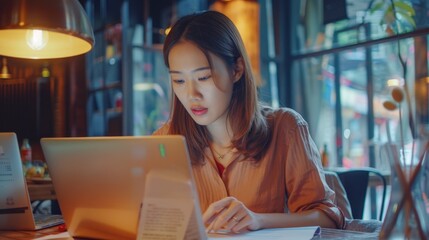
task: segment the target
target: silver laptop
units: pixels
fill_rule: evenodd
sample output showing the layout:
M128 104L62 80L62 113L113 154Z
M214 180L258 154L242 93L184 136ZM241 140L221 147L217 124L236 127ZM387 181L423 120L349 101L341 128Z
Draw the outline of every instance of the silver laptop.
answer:
M71 138L41 138L41 143L68 232L73 237L108 239L207 239L202 221L197 194L192 175L190 162L184 138L180 136L144 136L142 137L93 137Z
M57 225L63 223L62 217L58 215L34 215L29 196L28 190L24 176L17 138L15 133L11 132L0 132L0 230L35 230Z

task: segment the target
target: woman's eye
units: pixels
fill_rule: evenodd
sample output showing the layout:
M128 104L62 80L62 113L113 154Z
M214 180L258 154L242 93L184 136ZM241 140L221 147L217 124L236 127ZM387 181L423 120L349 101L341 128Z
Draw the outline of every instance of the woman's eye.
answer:
M211 75L206 75L208 76L199 77L198 80L201 81L207 80L211 78Z
M172 81L177 84L181 84L185 82L184 81L183 79L173 79Z

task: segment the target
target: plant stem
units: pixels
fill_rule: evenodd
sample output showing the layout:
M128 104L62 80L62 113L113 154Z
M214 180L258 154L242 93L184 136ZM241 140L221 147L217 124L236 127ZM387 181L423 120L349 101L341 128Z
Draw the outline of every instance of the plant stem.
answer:
M399 103L399 107L398 108L399 112L399 116L400 134L401 148L399 149L402 149L400 154L402 155L402 160L403 158L402 164L406 171L406 164L405 149L404 138L403 127L402 112L401 103Z
M411 104L411 97L410 97L408 85L406 80L407 72L407 68L406 59L403 58L401 54L401 47L400 40L399 38L397 42L398 46L398 52L397 52L400 63L403 69L404 88L406 101L407 102L408 112L408 119L412 137L414 139L416 139L416 134ZM391 0L391 3L394 14L395 22L396 28L397 26L397 31L399 31L399 26L397 22L396 13L396 8L395 8L393 0Z

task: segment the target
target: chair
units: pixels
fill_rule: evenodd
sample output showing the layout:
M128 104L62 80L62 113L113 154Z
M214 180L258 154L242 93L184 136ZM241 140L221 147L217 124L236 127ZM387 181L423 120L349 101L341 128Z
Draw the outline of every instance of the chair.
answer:
M370 175L377 177L382 183L383 191L382 196L382 200L380 210L379 220L381 221L383 216L384 208L384 204L386 197L386 188L387 186L386 179L377 169L371 168L355 168L353 169L337 170L336 172L340 180L346 191L347 197L351 205L352 215L354 219L362 219L363 215L364 207L366 196Z

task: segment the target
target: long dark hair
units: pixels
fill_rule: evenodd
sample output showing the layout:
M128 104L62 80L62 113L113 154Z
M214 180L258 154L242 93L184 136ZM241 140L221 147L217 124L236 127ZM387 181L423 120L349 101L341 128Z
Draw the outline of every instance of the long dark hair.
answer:
M211 67L211 61L208 53L212 53L222 59L225 63L228 69L232 72L238 59L242 57L244 64L244 72L241 78L234 83L232 96L227 116L233 131L232 145L242 154L248 158L257 161L263 156L269 144L270 134L267 122L261 111L261 106L258 101L257 90L255 79L252 73L249 60L241 37L236 27L230 19L220 12L212 11L206 11L185 16L179 19L173 26L165 39L163 51L165 64L169 68L168 58L170 51L177 42L184 41L190 41L200 48L206 56ZM187 112L177 97L173 94L172 111L170 117L170 121L169 134L179 134L186 137L187 143L193 164L200 164L204 163L204 149L210 145L210 135L206 127L197 124Z

